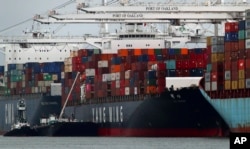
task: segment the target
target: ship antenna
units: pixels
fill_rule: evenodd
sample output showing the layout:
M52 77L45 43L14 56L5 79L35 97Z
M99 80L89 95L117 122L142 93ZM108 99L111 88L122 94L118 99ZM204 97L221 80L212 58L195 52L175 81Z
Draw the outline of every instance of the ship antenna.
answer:
M70 95L73 89L77 79L80 73L81 72L77 72L77 74L72 86L71 87L70 91L63 106L63 107L59 116L59 121L61 119L64 112L64 110L66 106Z

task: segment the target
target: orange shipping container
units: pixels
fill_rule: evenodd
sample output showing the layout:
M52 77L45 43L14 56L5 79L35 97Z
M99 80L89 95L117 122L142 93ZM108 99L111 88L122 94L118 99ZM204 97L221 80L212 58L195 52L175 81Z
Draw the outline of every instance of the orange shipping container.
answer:
M181 48L181 55L188 55L188 49L186 48Z
M142 50L140 49L134 49L134 55L137 56L142 55Z
M119 65L111 65L111 73L120 72L121 70L121 66Z
M238 89L244 89L245 87L245 79L239 79L238 84Z
M118 51L118 56L128 56L128 49L121 49L119 50Z
M148 55L155 55L154 49L148 49L147 52Z
M149 94L153 94L157 93L157 89L156 86L147 86L147 88L145 89L147 89L146 93Z

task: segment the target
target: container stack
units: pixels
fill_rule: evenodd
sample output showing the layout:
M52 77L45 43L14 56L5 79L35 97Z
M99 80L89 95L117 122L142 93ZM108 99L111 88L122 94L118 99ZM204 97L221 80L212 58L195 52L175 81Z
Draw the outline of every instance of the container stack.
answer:
M81 80L83 79L87 81L85 82L93 82L95 71L90 71L94 69L91 68L97 68L94 66L97 66L95 60L91 61L96 57L92 55L97 55L101 52L100 51L99 49L93 49L89 50L83 49L81 49L77 51L71 51L70 53L70 57L66 58L64 62L64 70L62 73L62 103L64 103L69 95L69 99L70 103L79 103L81 94ZM81 77L78 77L74 86L73 85L74 80L75 81L77 74L78 71L82 74ZM73 88L71 93L70 94L70 90L72 86L73 86Z
M4 78L4 66L0 66L0 87L3 86L4 86L4 80L3 82Z
M211 48L214 41L218 41L218 37L208 37L207 40L208 49L211 49L211 64L208 60L207 68L207 72L205 74L205 90L211 92L211 98L220 98L237 97L241 97L248 96L248 93L246 89L250 89L250 28L250 10L246 10L246 20L242 20L238 22L229 22L225 23L224 49L224 58L214 57L212 52L216 51L212 48ZM217 84L217 88L215 88L214 82L215 80Z
M7 95L12 95L29 94L42 93L46 93L50 94L51 88L51 83L56 83L61 82L61 74L63 62L38 63L33 62L35 63L15 64L8 64L8 70L5 74L5 83L7 88L6 89L4 94Z
M166 85L165 77L178 77L203 76L203 73L206 66L206 49L196 48L198 49L187 49L184 48L180 49L119 49L117 54L100 54L100 50L84 49L79 50L78 53L72 53L71 56L64 61L65 65L63 89L62 88L63 97L62 104L64 104L77 72L81 72L81 77L77 78L77 82L69 98L69 105L77 104L83 102L83 99L87 100L96 99L100 100L109 97L117 97L115 96L123 97L131 95L158 94L162 93L165 89Z

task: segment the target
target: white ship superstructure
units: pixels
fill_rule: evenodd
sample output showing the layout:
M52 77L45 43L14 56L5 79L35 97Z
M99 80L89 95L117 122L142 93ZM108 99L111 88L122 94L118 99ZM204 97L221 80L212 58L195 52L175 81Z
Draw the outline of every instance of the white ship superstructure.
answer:
M70 52L76 50L83 48L101 49L103 53L115 53L119 49L133 49L138 48L142 49L157 48L167 48L180 46L185 47L187 43L198 43L205 42L204 37L208 31L202 27L202 24L211 23L215 24L215 31L218 31L218 25L230 20L238 20L243 18L245 9L250 8L250 5L245 1L239 1L228 4L221 1L212 1L188 3L187 4L170 2L166 3L148 3L136 2L131 4L127 1L115 1L116 5L107 5L112 3L103 0L103 6L89 7L88 3L79 3L77 6L77 13L69 14L62 14L54 10L50 11L48 18L43 16L37 15L33 19L42 24L57 24L88 23L101 24L101 37L96 37L89 35L78 36L78 37L68 35L59 37L52 34L37 32L31 32L30 36L22 37L1 37L0 42L1 46L5 54L5 68L7 71L7 64L15 63L14 64L33 62L45 62L64 61L65 58L70 56ZM113 33L109 33L107 27L107 23L120 24L120 30L117 30ZM157 23L163 25L164 31L159 30L153 25Z

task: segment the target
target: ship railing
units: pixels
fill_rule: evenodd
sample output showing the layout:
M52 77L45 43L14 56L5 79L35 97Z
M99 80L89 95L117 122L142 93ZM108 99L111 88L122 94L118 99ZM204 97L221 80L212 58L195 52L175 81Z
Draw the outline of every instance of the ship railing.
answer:
M85 101L84 104L91 104L104 103L119 102L134 101L138 101L147 99L153 97L157 97L155 98L162 96L159 94L140 94L138 95L133 95L117 96L110 96L106 97L92 98Z

